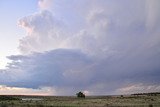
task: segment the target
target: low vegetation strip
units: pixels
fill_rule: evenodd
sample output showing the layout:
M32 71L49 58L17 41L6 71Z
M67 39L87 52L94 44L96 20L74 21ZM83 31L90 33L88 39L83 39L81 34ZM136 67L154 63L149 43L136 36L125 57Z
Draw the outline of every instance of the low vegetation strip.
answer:
M79 98L75 96L62 96L64 97L56 96L0 96L0 107L160 107L160 95L157 94L156 96L145 95L141 96L126 95L112 96L87 96L84 98ZM28 99L26 100L22 100L22 98ZM34 100L34 99L38 99L38 100ZM39 100L40 98L42 100Z
M20 98L16 97L9 96L3 95L0 96L0 101L7 100L20 100Z

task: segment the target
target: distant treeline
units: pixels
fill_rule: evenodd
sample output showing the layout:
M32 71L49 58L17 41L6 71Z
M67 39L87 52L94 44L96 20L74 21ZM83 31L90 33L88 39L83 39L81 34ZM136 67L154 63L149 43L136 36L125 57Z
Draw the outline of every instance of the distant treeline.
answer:
M10 96L4 95L0 95L0 101L7 100L20 100L20 98Z
M140 95L144 95L153 96L160 95L160 92L152 92L150 93L142 93L130 94L132 95L136 95L136 96Z

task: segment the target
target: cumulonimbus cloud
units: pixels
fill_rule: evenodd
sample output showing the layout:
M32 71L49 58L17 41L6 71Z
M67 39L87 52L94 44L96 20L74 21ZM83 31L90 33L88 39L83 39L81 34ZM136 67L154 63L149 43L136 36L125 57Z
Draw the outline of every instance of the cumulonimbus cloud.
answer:
M62 0L63 1L54 0L52 7L35 14L22 18L19 23L27 32L26 36L20 40L19 50L24 54L15 56L9 56L9 58L12 62L8 64L8 68L4 70L1 70L0 77L6 77L5 82L0 78L0 83L5 85L14 86L35 88L42 87L53 87L62 91L58 93L69 94L78 90L84 90L92 94L113 94L121 91L125 89L131 89L127 92L135 92L136 88L124 88L130 86L136 86L136 84L141 84L145 87L150 86L159 86L159 74L160 52L159 48L160 44L159 28L158 21L160 15L157 0L152 1L150 0L138 0L130 1L122 0L118 1L100 0L101 1L93 0L83 0L75 2L74 0L70 0L69 4L66 4L66 1ZM72 9L76 6L76 9Z

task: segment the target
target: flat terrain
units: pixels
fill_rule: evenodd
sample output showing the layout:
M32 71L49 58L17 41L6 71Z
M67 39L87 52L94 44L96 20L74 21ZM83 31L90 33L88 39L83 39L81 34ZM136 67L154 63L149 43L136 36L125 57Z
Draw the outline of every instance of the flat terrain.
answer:
M160 107L160 96L159 94L157 95L130 95L124 96L126 95L120 96L88 96L85 98L78 98L73 96L69 97L65 97L47 96L0 96L0 107Z

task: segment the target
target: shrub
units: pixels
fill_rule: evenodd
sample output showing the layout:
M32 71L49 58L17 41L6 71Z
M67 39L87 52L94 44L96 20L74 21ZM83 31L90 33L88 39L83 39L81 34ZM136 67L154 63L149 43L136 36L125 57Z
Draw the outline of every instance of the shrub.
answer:
M149 107L153 107L153 105L151 104L149 104Z
M78 98L85 98L85 94L81 92L79 92L76 94Z
M4 103L2 103L1 105L0 103L0 107L8 107L8 105Z
M7 101L14 100L20 100L20 98L16 98L11 96L4 95L0 95L0 101L2 101L9 100Z

